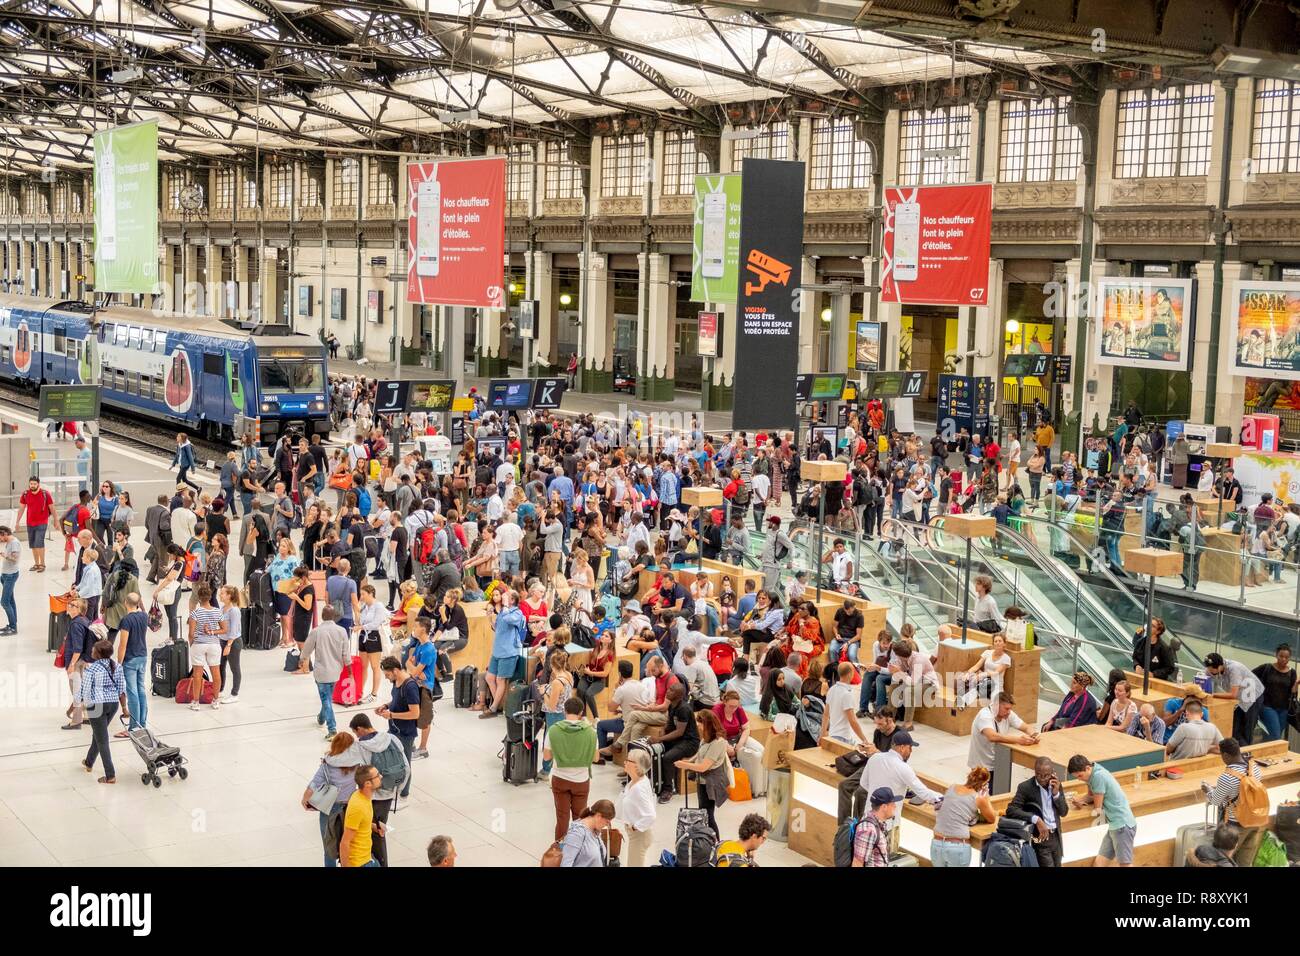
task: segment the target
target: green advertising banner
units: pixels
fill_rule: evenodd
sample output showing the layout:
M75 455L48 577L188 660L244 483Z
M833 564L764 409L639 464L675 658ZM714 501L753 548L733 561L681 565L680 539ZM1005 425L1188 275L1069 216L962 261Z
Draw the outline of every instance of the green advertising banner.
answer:
M150 293L156 292L158 279L158 199L157 122L149 121L100 131L94 135L94 287L100 292Z
M697 175L695 179L691 300L702 302L736 302L739 264L741 197L741 174L724 175Z

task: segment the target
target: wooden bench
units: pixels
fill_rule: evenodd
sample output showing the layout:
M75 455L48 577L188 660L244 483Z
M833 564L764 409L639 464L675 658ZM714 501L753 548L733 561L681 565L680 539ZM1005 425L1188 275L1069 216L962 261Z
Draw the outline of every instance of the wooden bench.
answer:
M482 673L486 672L490 661L494 635L487 616L487 602L462 602L461 606L466 615L468 628L468 643L466 647L449 655L454 670L466 666L474 666Z
M964 708L957 708L956 675L974 665L982 653L990 647L993 636L970 628L966 644L957 638L939 642L934 667L942 682L935 705L916 708L914 720L942 731L959 736L969 735L973 721L982 704L974 702ZM1026 651L1020 642L1008 642L1007 651L1011 659L1011 666L1003 675L1003 689L1015 698L1015 711L1030 724L1037 723L1038 695L1041 666L1041 649L1036 647Z

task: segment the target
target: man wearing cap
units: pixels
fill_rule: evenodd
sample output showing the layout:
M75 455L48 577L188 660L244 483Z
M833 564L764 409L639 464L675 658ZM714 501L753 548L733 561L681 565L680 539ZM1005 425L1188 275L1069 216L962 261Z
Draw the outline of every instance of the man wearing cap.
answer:
M777 591L781 564L787 560L794 547L792 537L781 531L781 520L779 516L773 515L767 518L768 534L759 559L764 576L764 589L771 591ZM797 535L808 529L796 528L791 534Z
M893 735L889 750L876 753L869 757L862 775L860 788L855 797L855 810L866 803L869 794L874 803L875 795L883 789L896 794L904 795L911 794L931 804L938 804L942 799L942 794L927 788L907 762L916 744L908 732L900 730ZM897 821L901 818L901 797L895 801L890 814L883 819L894 818L895 824L887 831L891 851L897 848L899 836Z
M1253 672L1238 661L1224 659L1218 652L1207 654L1203 661L1205 672L1213 678L1213 698L1234 700L1236 704L1233 714L1232 737L1245 747L1252 742L1262 702L1263 685Z
M888 867L891 850L890 834L898 831L888 823L900 812L904 795L896 793L886 786L872 790L870 795L871 811L860 819L854 835L852 867Z
M1167 760L1180 760L1204 756L1209 753L1218 751L1223 735L1216 725L1204 719L1208 697L1202 689L1193 683L1185 686L1184 691L1185 696L1181 702L1173 699L1167 703L1166 708L1173 704L1177 708L1167 723L1174 728L1165 741Z

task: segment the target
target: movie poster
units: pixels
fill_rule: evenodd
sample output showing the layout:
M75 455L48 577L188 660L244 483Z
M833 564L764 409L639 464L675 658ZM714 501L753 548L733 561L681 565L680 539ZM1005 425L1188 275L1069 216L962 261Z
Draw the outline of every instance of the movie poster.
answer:
M1187 369L1189 356L1189 336L1194 297L1192 279L1149 279L1104 278L1097 280L1095 308L1099 323L1096 336L1096 361L1100 364L1121 365L1170 371Z
M1300 379L1300 282L1263 282L1243 279L1235 282L1229 302L1231 310L1230 340L1233 344L1233 372L1238 375L1259 377L1265 379Z

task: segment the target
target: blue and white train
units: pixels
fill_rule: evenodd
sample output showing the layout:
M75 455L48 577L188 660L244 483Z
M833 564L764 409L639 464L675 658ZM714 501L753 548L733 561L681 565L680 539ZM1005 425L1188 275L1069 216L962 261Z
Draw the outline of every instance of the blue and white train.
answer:
M94 310L80 302L0 294L0 379L37 389L41 383L103 384L103 403L153 421L196 432L215 440L227 440L253 429L263 444L271 444L287 431L326 436L330 430L325 346L315 337L299 333L253 335L229 321L211 317L162 314L149 310L114 305Z

